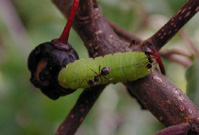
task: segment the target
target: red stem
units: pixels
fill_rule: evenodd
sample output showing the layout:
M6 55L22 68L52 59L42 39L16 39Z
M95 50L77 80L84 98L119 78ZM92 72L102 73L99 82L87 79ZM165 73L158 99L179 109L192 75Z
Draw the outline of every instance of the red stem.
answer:
M152 53L157 61L159 65L159 67L163 75L167 74L166 73L164 65L158 53L153 50L152 49Z
M74 2L70 13L65 27L59 39L59 41L64 42L68 42L69 34L72 24L74 19L75 13L77 9L79 4L79 0L74 0Z
M159 64L159 68L160 68L162 74L165 75L166 73L165 68L160 56L153 46L151 46L153 45L148 42L146 42L147 49L146 47L145 53L147 53L152 54L155 58L158 64Z

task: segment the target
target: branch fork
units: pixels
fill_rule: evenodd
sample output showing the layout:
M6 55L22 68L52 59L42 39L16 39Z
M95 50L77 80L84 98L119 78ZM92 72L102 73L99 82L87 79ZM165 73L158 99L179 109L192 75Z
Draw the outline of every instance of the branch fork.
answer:
M81 0L78 11L75 18L73 26L84 42L84 43L88 50L90 57L104 56L104 55L118 52L135 51L142 51L144 46L148 43L152 44L154 49L158 51L194 16L199 10L199 0L189 0L163 27L152 36L146 40L142 41L138 38L136 36L132 36L132 39L136 41L134 45L130 46L129 38L131 37L127 34L121 29L109 22L104 18L99 6L95 0ZM157 71L155 71L146 77L133 82L130 82L125 84L129 90L129 92L136 96L137 99L166 127L175 125L179 125L185 123L191 123L191 128L194 132L199 130L199 110L185 94L178 88L173 84L163 75ZM74 107L71 111L68 116L57 131L56 135L70 135L74 134L93 105L103 90L105 86L99 86L95 87L92 87L90 92L86 90L82 93ZM74 0L53 0L55 4L61 11L64 15L71 7L66 3ZM77 119L74 119L74 114L78 114ZM125 34L122 35L117 31L121 31ZM91 95L86 93L92 93L92 99L90 101ZM81 113L80 110L84 110L84 113ZM128 36L123 36L126 34Z

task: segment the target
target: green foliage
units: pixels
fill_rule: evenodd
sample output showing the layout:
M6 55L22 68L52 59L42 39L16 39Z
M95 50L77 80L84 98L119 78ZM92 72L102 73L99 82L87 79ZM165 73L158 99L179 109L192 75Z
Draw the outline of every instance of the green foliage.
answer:
M195 60L192 66L190 67L189 68L186 73L187 85L187 94L194 103L199 107L199 81L198 83L199 79L199 60Z

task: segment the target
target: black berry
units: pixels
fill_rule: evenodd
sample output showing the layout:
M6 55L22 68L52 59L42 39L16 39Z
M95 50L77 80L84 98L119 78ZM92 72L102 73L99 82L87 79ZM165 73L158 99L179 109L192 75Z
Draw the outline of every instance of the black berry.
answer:
M43 43L36 47L30 54L28 60L28 67L31 73L31 77L30 81L32 82L35 87L40 88L42 92L50 98L52 99L56 99L60 97L71 93L75 91L71 89L66 89L60 86L58 80L58 75L61 69L65 67L66 67L67 64L72 62L78 59L78 56L76 52L71 46L68 42L61 42L58 40L53 40L50 42Z

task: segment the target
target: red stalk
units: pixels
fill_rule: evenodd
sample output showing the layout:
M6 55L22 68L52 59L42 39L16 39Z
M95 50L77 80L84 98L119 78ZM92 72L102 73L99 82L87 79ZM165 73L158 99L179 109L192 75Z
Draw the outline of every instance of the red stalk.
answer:
M166 73L164 65L158 53L152 49L151 50L152 52L151 53L153 54L159 65L159 67L163 75L164 74L165 76Z
M75 14L75 13L77 9L79 4L79 0L74 0L74 1L70 14L69 14L67 22L65 27L59 39L60 42L68 42L69 35L70 29L71 29Z

